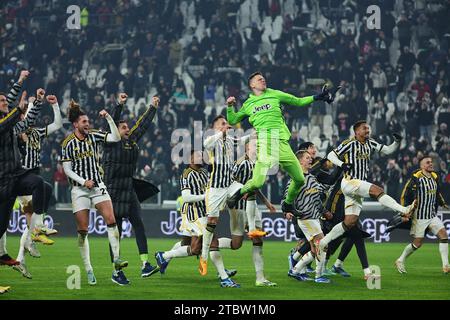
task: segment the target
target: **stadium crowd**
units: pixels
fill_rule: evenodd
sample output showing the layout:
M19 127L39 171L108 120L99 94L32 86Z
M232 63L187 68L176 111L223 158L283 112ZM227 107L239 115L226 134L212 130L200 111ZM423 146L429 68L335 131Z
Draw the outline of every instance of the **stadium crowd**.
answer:
M393 132L401 132L405 138L399 151L389 158L378 158L372 165L370 181L387 188L387 192L398 199L406 178L417 166L418 158L425 153L433 157L447 200L450 195L450 86L450 27L445 21L450 14L450 6L447 1L403 0L390 1L236 0L145 1L133 0L101 1L78 1L81 12L81 29L68 29L66 8L73 2L49 0L16 1L0 4L0 37L2 44L0 59L0 87L4 92L24 67L32 73L24 89L33 93L39 84L45 83L47 92L57 96L64 114L71 97L84 107L96 128L105 126L98 116L99 110L113 107L118 92L126 92L129 97L125 118L131 121L139 116L156 93L160 98L160 107L154 125L142 140L138 174L163 187L162 199L176 200L179 192L178 180L183 167L171 161L171 134L177 128L185 128L193 132L194 121L202 121L204 129L217 114L225 114L225 100L227 96L236 96L241 103L248 93L245 79L252 71L259 70L267 77L270 86L302 97L317 92L325 80L333 86L344 86L332 107L320 101L307 108L285 107L285 118L292 133L292 143L294 147L306 140L314 141L321 156L349 136L351 124L360 119L368 119L375 137L381 142L390 144ZM57 183L57 202L69 202L67 179L59 162L60 144L70 126L67 122L63 130L47 139L42 156L43 175L48 182ZM273 203L279 203L287 177L280 172L269 179L267 192ZM381 9L381 30L370 30L367 21L366 7L376 3ZM40 125L51 122L51 108L46 108Z

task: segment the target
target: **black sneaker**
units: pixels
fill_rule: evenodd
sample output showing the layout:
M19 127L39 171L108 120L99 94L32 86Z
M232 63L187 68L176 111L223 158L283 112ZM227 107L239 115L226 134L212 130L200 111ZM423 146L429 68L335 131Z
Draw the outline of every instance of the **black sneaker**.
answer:
M240 191L241 191L241 188L239 188L231 197L227 199L227 204L228 208L235 208L238 204L239 200L241 200L243 196Z
M130 282L126 277L122 270L118 270L120 271L114 271L111 278L112 282L122 286L129 285L130 283Z

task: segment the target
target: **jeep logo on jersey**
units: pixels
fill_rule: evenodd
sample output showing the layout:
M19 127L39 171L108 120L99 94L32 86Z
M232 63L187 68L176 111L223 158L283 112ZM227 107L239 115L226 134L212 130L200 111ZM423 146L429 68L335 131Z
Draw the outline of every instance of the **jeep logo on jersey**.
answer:
M254 106L253 113L254 114L260 111L267 110L271 108L271 105L270 104L266 104L261 106L255 107Z

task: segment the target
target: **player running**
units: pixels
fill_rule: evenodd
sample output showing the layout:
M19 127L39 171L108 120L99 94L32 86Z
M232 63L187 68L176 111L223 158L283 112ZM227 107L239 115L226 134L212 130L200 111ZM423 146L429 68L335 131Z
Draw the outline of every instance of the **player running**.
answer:
M120 134L111 116L104 109L98 114L106 119L110 128L111 134L90 129L89 117L82 111L79 105L72 100L69 107L68 114L69 121L74 125L74 132L63 141L61 160L63 164L64 171L72 185L71 195L72 201L72 208L77 225L78 237L78 245L88 278L88 284L93 286L97 283L90 260L90 254L88 238L89 210L92 204L101 213L107 225L108 238L114 255L112 281L120 285L130 284L121 269L129 265L127 261L121 260L119 255L120 251L119 233L114 214L111 199L100 175L100 166L98 162L98 143L111 143L120 141Z
M450 273L450 268L448 260L448 236L444 225L437 215L437 209L439 205L448 209L448 207L440 191L439 177L433 168L433 162L431 156L424 156L419 161L420 169L414 172L404 187L401 198L401 203L404 205L417 201L418 205L412 216L412 223L410 233L414 239L412 243L407 245L400 256L395 263L397 270L401 273L407 273L405 266L405 259L422 246L425 234L425 230L429 228L431 232L439 238L439 250L442 262L442 269L445 274Z
M155 253L155 257L160 268L160 271L163 275L171 259L197 255L201 254L202 244L202 237L207 224L205 197L205 193L208 185L209 177L208 171L203 168L203 152L192 150L189 165L183 172L180 178L180 183L183 202L181 210L182 218L182 222L180 228L183 236L182 241L177 243L171 250L164 252L160 251ZM218 272L221 287L239 287L239 285L229 278L236 274L236 270L226 270L224 267L222 256L218 248L219 242L214 234L209 254Z
M248 77L248 85L252 92L239 110L235 113L234 108L236 97L228 97L227 102L227 120L233 126L248 117L251 125L256 129L258 138L258 154L252 178L231 197L228 202L228 207L234 207L239 199L245 194L261 188L265 181L269 169L279 164L283 170L287 172L292 181L286 198L282 205L282 212L291 212L294 208L293 203L305 179L297 159L289 144L290 132L284 121L281 109L281 104L300 106L308 105L315 101L320 100L331 103L339 87L330 92L325 85L320 94L299 98L281 91L268 88L264 76L259 72L255 72Z
M158 267L152 266L148 259L148 252L147 239L144 226L141 215L141 205L133 185L133 175L135 175L139 152L138 142L149 128L156 113L159 102L159 97L152 97L152 103L136 122L132 128L130 129L125 121L120 120L121 114L126 103L127 97L127 93L121 93L113 114L113 119L117 126L121 137L121 141L116 143L111 143L105 144L102 160L105 174L104 179L108 192L112 199L113 207L120 238L122 231L122 218L128 218L134 230L140 257L142 264L141 273L141 277L145 278L150 276L158 271ZM112 250L110 250L111 262L114 258ZM122 280L127 280L122 273Z
M341 183L341 188L345 198L345 217L343 222L336 224L330 232L320 241L319 248L319 253L320 259L325 259L326 255L325 251L329 243L343 234L347 231L356 226L362 206L362 202L363 198L368 197L375 199L383 205L403 215L410 215L413 211L416 205L415 201L407 207L400 205L391 197L384 193L383 189L373 184L366 181L369 173L369 162L373 153L377 152L383 155L389 155L396 151L402 138L399 134L394 134L394 142L388 146L380 144L370 137L370 128L366 121L362 120L357 122L352 126L355 133L354 137L343 142L334 150L329 153L327 157L332 163L343 169L345 173Z

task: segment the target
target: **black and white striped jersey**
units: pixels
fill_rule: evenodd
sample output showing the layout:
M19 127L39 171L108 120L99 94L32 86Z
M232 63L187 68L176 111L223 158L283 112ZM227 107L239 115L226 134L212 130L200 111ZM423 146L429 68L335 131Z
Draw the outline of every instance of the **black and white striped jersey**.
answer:
M25 133L26 137L26 142L24 142L24 151L22 157L22 168L29 170L39 168L40 166L41 149L42 139L47 136L47 127L43 128L32 128L28 129Z
M353 166L351 170L343 175L347 178L356 179L367 181L369 170L369 163L372 155L375 151L380 152L383 147L383 145L370 138L364 143L362 143L355 138L351 138L342 142L334 151L336 154L343 162L352 164Z
M325 194L328 189L325 185L319 183L314 175L310 173L304 174L305 178L305 183L301 188L299 193L294 202L295 208L301 215L300 220L312 219L319 219L326 211L324 206L323 201ZM287 191L290 185L291 181L290 179L285 189L284 198L287 196Z
M207 149L209 157L209 168L210 178L208 188L228 188L233 181L232 175L232 171L234 163L234 148L237 144L237 139L230 136L226 136L225 138L221 138L215 141L214 145L211 148Z
M446 205L445 201L440 191L440 187L438 181L439 177L437 173L432 172L430 177L427 177L420 169L412 174L411 178L406 183L401 196L401 204L405 206L411 204L415 198L417 201L417 208L413 217L417 219L431 219L436 216L439 203L442 206Z
M98 147L100 143L105 143L108 133L95 130L90 130L89 134L82 140L78 139L74 133L70 135L63 141L61 159L62 162L71 161L72 170L78 175L84 179L94 181L97 185L103 182L101 176L102 170L99 163ZM69 178L69 180L73 186L80 186L80 184Z
M209 175L207 170L203 168L197 170L191 167L187 167L183 172L180 178L181 191L188 189L192 195L201 195L205 194L206 188L208 183L208 179ZM186 214L189 221L195 221L199 218L206 216L206 207L205 200L195 202L184 202L181 209L182 214Z
M236 161L234 165L232 170L233 174L233 180L245 185L246 182L252 178L253 170L255 163L246 156L245 156L240 159ZM237 203L236 209L245 210L246 206L246 202L243 198ZM249 196L248 200L254 200L255 198L253 195L251 199Z

